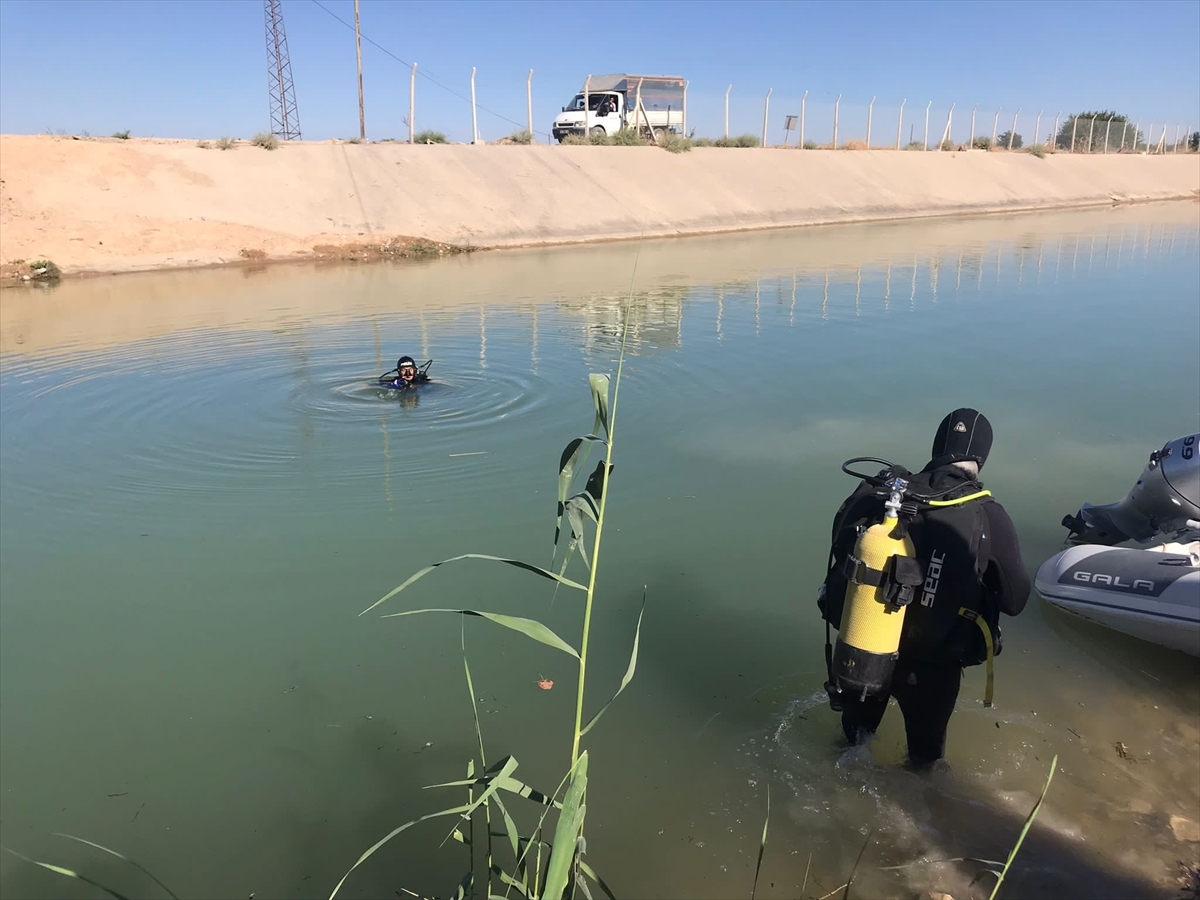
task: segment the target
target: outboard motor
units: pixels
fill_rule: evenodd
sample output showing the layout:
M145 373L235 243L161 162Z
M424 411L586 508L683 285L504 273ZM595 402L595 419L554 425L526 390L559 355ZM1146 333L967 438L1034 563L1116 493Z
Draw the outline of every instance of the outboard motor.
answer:
M1161 449L1150 454L1149 462L1135 485L1120 502L1097 507L1085 503L1076 515L1064 517L1061 524L1069 530L1069 540L1079 543L1111 545L1130 539L1146 543L1158 535L1193 528L1200 517L1200 434L1192 434L1169 442Z

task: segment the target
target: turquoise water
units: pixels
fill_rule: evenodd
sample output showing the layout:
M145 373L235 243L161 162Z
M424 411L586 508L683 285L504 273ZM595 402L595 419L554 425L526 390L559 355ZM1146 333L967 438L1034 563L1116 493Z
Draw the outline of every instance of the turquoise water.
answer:
M853 484L837 467L848 456L877 455L920 467L939 418L957 405L982 408L997 432L984 480L1014 516L1030 571L1062 546L1062 515L1124 494L1154 447L1200 427L1200 223L1193 203L1087 213L852 227L473 256L410 266L306 266L126 276L4 293L0 307L0 735L3 845L149 897L158 889L111 859L51 835L76 834L133 856L182 896L324 897L361 852L397 825L462 799L420 786L462 778L475 741L455 617L376 618L357 614L426 563L469 551L548 562L559 451L593 424L586 374L614 370L626 314L630 330L592 643L589 710L605 701L624 672L644 586L647 602L637 677L591 735L590 858L620 896L748 897L770 785L772 827L758 896L798 897L810 855L809 897L841 886L866 842L857 884L865 896L897 896L932 885L964 897L970 865L887 866L964 856L1004 859L1056 753L1061 769L1011 882L1015 895L1163 896L1175 861L1196 853L1169 829L1172 814L1200 822L1200 683L1196 661L1099 629L1032 600L1006 628L993 709L983 709L981 671L970 670L949 735L949 771L926 780L902 771L903 725L894 707L870 750L846 753L823 693L822 627L814 605L834 510ZM490 761L511 752L527 782L551 791L568 763L575 680L567 657L472 618L464 629ZM580 601L527 575L471 562L436 572L377 612L430 607L478 608L541 619L577 645ZM466 854L436 822L404 833L350 877L342 896L445 895L466 870ZM4 897L94 896L85 889L4 854L0 864ZM368 384L403 353L433 360L433 384L407 403Z

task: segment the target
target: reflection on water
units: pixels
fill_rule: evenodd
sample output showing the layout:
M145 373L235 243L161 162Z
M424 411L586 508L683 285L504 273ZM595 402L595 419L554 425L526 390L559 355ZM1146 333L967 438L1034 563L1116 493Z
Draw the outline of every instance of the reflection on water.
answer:
M623 896L746 896L770 785L773 816L760 896L798 897L810 854L809 897L837 890L867 843L856 884L860 896L900 896L933 886L964 898L974 867L935 860L1005 856L1057 753L1055 785L1011 878L1012 896L1171 896L1164 879L1197 848L1176 839L1171 816L1200 822L1200 690L1196 663L1067 616L1039 602L1006 625L994 708L983 708L981 673L970 670L949 735L948 770L923 778L903 770L903 723L893 709L871 747L847 752L823 695L822 631L812 598L823 571L830 517L852 484L837 471L842 459L866 453L922 465L937 420L955 405L982 407L997 428L986 480L1015 518L1030 570L1062 545L1062 514L1122 496L1152 448L1200 426L1200 225L1194 203L1067 214L839 228L486 255L409 266L299 267L128 276L4 294L0 309L0 725L4 845L80 867L140 896L125 872L52 839L52 831L83 835L132 855L186 895L311 897L328 890L359 853L397 824L450 803L419 786L459 778L474 741L454 622L357 618L367 605L425 563L470 550L540 561L548 551L558 450L591 422L585 374L613 367L628 316L629 347L601 594L593 630L597 686L618 682L645 584L649 598L637 678L591 736L597 789L589 802L589 849L598 868ZM549 651L470 626L467 639L490 754L516 753L528 782L552 787L563 770L573 699L571 671ZM410 607L471 605L538 618L571 635L579 610L526 580L467 566L414 586ZM443 892L464 866L461 846L437 848L442 834L416 831L382 851L347 883L346 897ZM4 897L91 896L6 856L0 864ZM399 397L372 384L402 353L433 360L433 384Z

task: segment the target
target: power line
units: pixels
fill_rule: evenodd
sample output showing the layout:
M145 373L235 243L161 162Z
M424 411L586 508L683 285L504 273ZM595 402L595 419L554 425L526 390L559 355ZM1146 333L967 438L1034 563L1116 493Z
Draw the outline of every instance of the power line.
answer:
M374 46L386 55L407 68L411 68L412 64L404 60L365 34L360 33L361 38ZM471 102L469 98L440 82L423 70L418 70L418 75L467 103ZM481 105L476 104L477 108L502 120L525 130L528 126ZM355 27L346 21L323 5L319 0L311 1L330 16L351 30ZM535 129L535 133L549 137L548 133Z

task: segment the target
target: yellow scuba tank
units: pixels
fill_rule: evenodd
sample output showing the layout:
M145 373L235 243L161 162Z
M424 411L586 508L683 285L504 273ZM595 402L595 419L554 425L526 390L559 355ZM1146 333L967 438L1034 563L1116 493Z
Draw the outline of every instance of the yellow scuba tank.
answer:
M891 494L885 505L883 520L869 527L859 535L848 563L848 580L840 628L833 654L831 675L837 688L861 699L884 690L889 686L897 658L905 612L923 578L913 543L900 519L900 509L907 483L904 479L896 478L889 482Z

